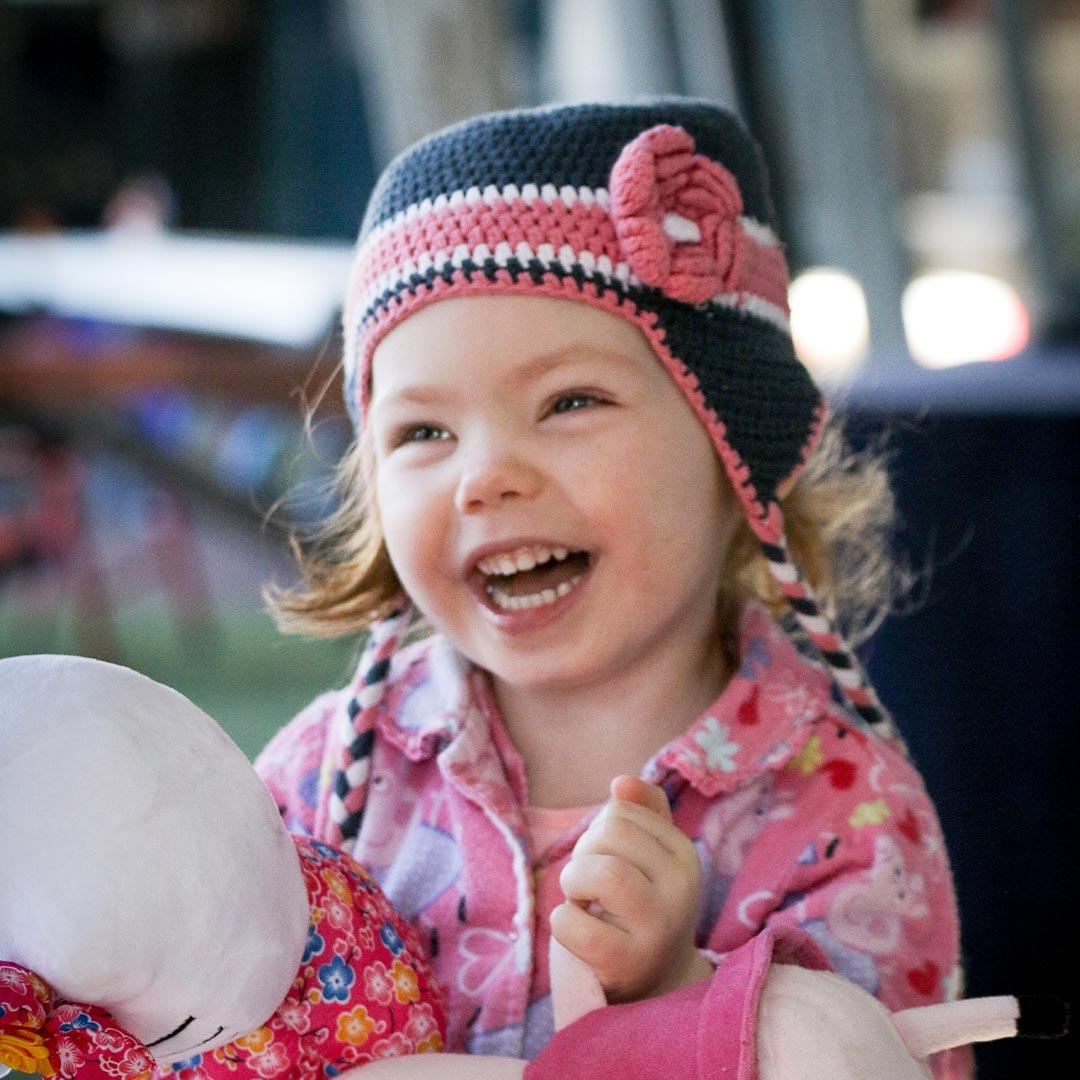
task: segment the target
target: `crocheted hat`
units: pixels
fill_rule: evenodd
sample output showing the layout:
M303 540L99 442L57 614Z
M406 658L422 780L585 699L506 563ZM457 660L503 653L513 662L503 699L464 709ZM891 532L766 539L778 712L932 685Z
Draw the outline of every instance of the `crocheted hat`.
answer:
M639 325L709 431L756 534L772 544L783 536L779 501L817 441L825 413L821 396L793 351L788 321L787 274L758 150L734 116L712 104L668 100L632 105L584 105L500 113L473 119L432 136L398 157L384 172L367 208L347 297L344 322L347 401L357 422L367 412L371 353L382 338L407 315L436 300L457 295L512 293L570 298L611 312Z
M373 193L361 230L344 311L346 400L359 430L369 403L371 355L379 341L408 315L442 298L481 294L547 295L586 303L637 324L706 427L775 577L854 708L870 723L886 723L885 714L853 655L821 611L786 547L781 502L819 440L826 412L823 398L792 349L787 298L788 275L759 150L738 119L713 103L661 98L639 103L558 106L480 116L439 132L406 151L388 166Z

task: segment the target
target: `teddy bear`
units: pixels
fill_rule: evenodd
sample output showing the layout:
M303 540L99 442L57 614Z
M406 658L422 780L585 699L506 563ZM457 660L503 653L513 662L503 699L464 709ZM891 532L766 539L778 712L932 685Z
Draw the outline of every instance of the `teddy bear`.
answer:
M393 910L373 878L342 851L287 831L272 799L242 752L210 717L177 692L123 666L68 655L0 659L0 1065L63 1080L138 1080L151 1075L174 1080L331 1080L361 1067L367 1080L543 1080L575 1077L670 1077L673 1067L702 1080L808 1080L828 1075L835 1080L927 1080L927 1056L946 1047L1014 1035L1026 1025L1016 997L986 998L891 1013L857 985L832 972L811 938L765 933L723 961L745 975L736 996L707 980L662 999L668 1022L657 1026L655 1048L631 1063L620 1057L623 1032L639 1025L640 1004L608 1005L593 972L555 943L551 961L557 1035L534 1061L440 1053L446 1029L442 998L412 926Z

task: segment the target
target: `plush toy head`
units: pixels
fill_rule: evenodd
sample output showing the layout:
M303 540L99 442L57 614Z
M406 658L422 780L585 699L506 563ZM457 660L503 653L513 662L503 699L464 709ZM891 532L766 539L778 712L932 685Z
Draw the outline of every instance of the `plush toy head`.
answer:
M444 1024L440 1000L408 925L398 918L368 875L338 851L286 833L272 799L242 753L213 721L180 694L126 668L78 657L42 656L0 660L0 963L10 961L0 972L0 1060L74 1076L74 1059L106 1051L127 1032L148 1049L156 1066L178 1062L202 1075L326 1076L380 1054L439 1048ZM13 1030L33 1031L36 1000L53 1057L32 1062L19 1056ZM120 1027L83 1044L102 1018L82 1003L103 1008ZM133 1080L139 1056L127 1052L126 1080Z

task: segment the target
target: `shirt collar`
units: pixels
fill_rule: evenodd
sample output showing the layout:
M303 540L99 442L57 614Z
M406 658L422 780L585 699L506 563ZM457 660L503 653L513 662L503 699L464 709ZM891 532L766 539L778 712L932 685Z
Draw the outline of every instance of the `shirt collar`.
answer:
M434 634L401 650L393 657L386 691L377 708L376 724L381 734L415 761L434 757L463 731L480 708L474 681L481 673L440 635Z
M791 638L761 606L747 605L740 622L740 666L712 706L680 736L665 745L643 769L643 778L659 784L676 772L708 798L735 789L762 773L783 768L810 738L812 723L831 711L832 685L828 674L801 654Z
M661 748L645 767L643 777L661 783L676 772L708 798L736 788L763 771L781 768L808 740L812 722L831 710L831 681L826 672L803 657L783 629L760 606L748 604L740 622L740 666L712 706L681 735ZM471 724L487 722L483 711L494 707L482 687L483 673L453 649L441 635L434 635L397 653L376 722L382 734L414 761L436 756Z

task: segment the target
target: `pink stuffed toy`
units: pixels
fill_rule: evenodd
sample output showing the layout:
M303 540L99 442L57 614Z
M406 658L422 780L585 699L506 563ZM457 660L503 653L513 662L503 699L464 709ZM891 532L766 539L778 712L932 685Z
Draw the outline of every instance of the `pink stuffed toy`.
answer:
M575 1076L745 1080L927 1080L926 1057L938 1049L1017 1034L1020 1006L1015 998L990 998L890 1013L868 993L830 971L813 941L799 934L763 934L724 959L738 978L701 982L648 1004L608 1006L592 971L556 945L551 959L557 1035L535 1061L416 1053L441 1050L445 1029L441 998L410 926L397 916L367 873L340 851L286 832L272 800L243 755L214 722L179 694L123 667L74 657L44 656L0 660L0 1056L0 1065L68 1080L138 1080L154 1071L186 1080L326 1080L363 1066L365 1080L486 1080L562 1080ZM629 1059L624 1032L641 1030L647 1015L653 1043Z

